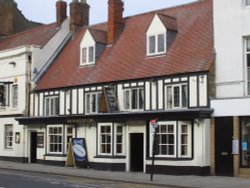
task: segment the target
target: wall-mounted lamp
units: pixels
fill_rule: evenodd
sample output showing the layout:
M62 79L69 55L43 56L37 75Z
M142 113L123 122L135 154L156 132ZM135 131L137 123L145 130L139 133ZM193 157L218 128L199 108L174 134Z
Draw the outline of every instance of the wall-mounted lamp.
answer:
M16 66L16 62L9 62L9 64L15 67Z

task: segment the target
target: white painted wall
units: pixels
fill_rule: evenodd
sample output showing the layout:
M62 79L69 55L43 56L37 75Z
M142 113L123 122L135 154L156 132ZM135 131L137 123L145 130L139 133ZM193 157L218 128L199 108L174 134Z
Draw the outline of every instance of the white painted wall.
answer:
M213 0L214 8L214 40L216 55L216 88L217 92L216 96L217 98L240 97L246 96L246 72L244 58L244 49L243 40L245 36L250 36L250 25L248 24L250 21L250 7L244 7L244 0Z

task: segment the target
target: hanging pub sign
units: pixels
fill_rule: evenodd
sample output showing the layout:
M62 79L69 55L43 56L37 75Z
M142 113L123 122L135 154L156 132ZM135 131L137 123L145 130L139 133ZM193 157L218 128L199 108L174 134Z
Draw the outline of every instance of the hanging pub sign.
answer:
M108 112L110 113L118 111L118 105L117 98L115 92L115 90L113 86L107 86L109 87L104 87L103 90L101 99L100 108L100 112L106 113Z
M88 162L86 146L85 138L73 138L72 141L73 151L74 153L75 165L78 167L86 168L88 166Z

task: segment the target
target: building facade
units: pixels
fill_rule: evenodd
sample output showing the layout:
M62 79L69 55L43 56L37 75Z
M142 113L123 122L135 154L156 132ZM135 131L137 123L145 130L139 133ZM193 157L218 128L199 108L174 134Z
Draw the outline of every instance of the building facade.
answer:
M250 118L249 103L250 102L249 95L249 44L250 28L248 24L250 17L250 2L246 0L214 0L213 4L214 8L214 37L216 56L216 97L211 100L211 105L213 109L215 109L213 116L214 116L211 133L212 137L211 148L212 159L211 172L216 175L241 176L250 176L249 149L250 142L249 137L249 122Z
M138 171L149 173L151 168L153 137L153 129L150 125L150 120L157 119L159 125L157 129L158 151L155 160L155 173L168 174L189 174L204 175L209 174L210 166L210 118L213 111L210 106L209 97L211 95L214 63L213 46L212 2L208 0L151 12L126 18L122 16L123 2L119 0L108 0L108 7L109 14L107 23L103 23L91 26L83 27L76 31L69 42L53 62L47 71L40 80L30 96L30 116L17 118L20 124L25 127L26 145L24 156L31 162L36 162L46 164L61 165L65 164L69 141L73 138L85 138L88 162L89 168L118 171Z
M30 92L39 76L42 75L46 68L51 62L53 58L61 49L66 42L70 35L69 26L69 21L65 16L61 23L58 22L53 24L44 25L15 34L4 38L0 40L0 138L1 136L0 145L0 159L24 162L28 160L24 155L26 147L26 142L25 127L19 124L14 118L25 116L29 116L30 112L29 110Z

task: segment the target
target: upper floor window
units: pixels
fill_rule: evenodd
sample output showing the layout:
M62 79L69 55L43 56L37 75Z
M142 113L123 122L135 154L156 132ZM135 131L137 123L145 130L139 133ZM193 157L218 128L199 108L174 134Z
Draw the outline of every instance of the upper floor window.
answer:
M188 93L187 84L179 84L177 85L169 85L165 86L165 95L166 95L165 99L166 107L167 109L180 108L187 108L188 100L188 96L187 91Z
M7 93L8 91L6 86L4 85L0 85L0 107L3 107L7 105Z
M143 110L144 106L144 89L142 88L134 88L130 89L125 89L124 92L124 97L123 95L124 101L124 109L127 110Z
M85 110L86 114L92 114L99 113L99 109L101 98L101 92L95 92L91 93L86 93L85 96Z
M155 55L162 54L166 52L166 34L164 33L159 33L161 34L149 35L147 38L148 42L147 43L147 54L150 55Z
M45 116L50 116L59 115L59 97L57 96L47 96L49 97L45 97Z
M12 106L13 108L17 108L18 106L18 86L16 85L12 85Z
M250 0L245 0L245 4L246 6L250 6Z
M246 94L250 95L250 38L249 38L247 39L246 40L246 51L245 49L246 57L247 73L247 91L248 93Z
M81 65L86 65L93 64L95 62L95 58L94 53L95 55L95 50L94 46L90 46L86 47L83 47L82 49L81 56L82 58Z

